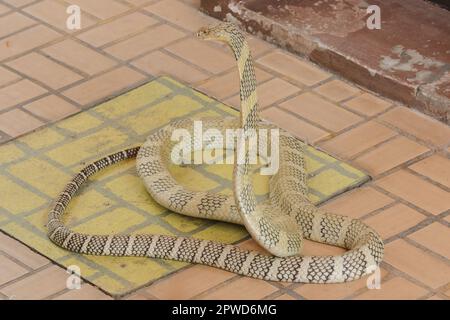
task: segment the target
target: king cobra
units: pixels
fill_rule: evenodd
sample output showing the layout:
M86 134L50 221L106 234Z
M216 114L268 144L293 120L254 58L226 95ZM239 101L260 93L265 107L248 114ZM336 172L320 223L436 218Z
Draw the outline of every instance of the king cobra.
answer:
M185 119L172 122L150 135L142 146L121 151L103 158L87 166L75 175L56 200L49 214L48 223L48 236L58 246L79 254L122 256L133 256L175 260L211 266L242 275L272 281L315 283L337 283L355 280L375 271L382 259L384 247L379 235L370 227L359 220L326 212L312 204L308 199L307 177L305 167L305 144L283 130L279 130L279 170L269 179L269 195L266 200L257 201L253 188L248 149L241 161L234 161L233 182L233 195L189 190L182 186L172 177L168 166L173 160L171 150L174 145L170 135L177 129L193 131L193 120ZM207 240L193 238L151 234L130 234L94 235L75 232L63 224L62 216L70 201L89 177L106 167L136 156L137 171L153 199L171 211L190 216L229 222L244 225L254 240L271 254L245 250L238 246ZM250 50L243 33L232 23L220 23L213 26L202 28L196 35L202 39L212 39L224 42L230 47L237 61L240 79L240 118L219 118L203 119L203 129L216 129L223 134L227 128L242 129L244 133L240 143L248 143L257 130L275 128L272 124L259 120L256 90L256 80ZM330 256L305 256L301 255L303 238L348 249L342 255ZM205 146L202 142L192 141L192 150L202 150Z

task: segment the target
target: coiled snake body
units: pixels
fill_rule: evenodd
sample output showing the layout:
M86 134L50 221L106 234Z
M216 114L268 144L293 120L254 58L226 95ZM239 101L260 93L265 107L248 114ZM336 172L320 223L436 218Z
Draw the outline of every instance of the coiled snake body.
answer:
M234 196L205 192L195 192L184 188L175 181L166 167L171 159L171 133L176 129L192 130L193 121L188 119L173 122L150 136L142 147L125 150L106 157L87 166L76 175L56 200L49 214L48 227L49 238L58 245L68 250L83 254L122 256L137 256L176 260L212 266L250 277L276 281L315 283L336 283L354 280L374 271L382 259L383 243L375 231L359 220L325 212L311 204L307 197L306 175L304 161L304 144L286 132L279 131L279 171L270 178L270 197L261 203L257 203L253 191L248 151L242 162L235 161L233 179ZM254 239L273 255L244 250L237 246L200 239L147 234L115 235L92 235L75 232L65 226L61 219L68 204L84 182L91 176L106 167L126 159L137 157L137 170L149 192L156 201L168 209L186 215L243 224ZM253 134L262 128L275 128L259 119L256 95L256 82L250 51L242 32L233 24L221 23L213 27L204 28L197 33L200 38L220 40L227 43L233 51L238 64L240 79L241 118L211 119L202 121L204 129L213 128L223 133L227 128L242 128L244 132L244 142L248 142ZM344 254L337 256L301 256L301 249L304 238L349 249ZM193 143L192 150L203 149L203 144Z

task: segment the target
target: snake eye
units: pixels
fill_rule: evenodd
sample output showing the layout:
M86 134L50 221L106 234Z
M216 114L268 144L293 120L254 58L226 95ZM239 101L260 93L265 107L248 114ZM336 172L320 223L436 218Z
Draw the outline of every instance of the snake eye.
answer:
M202 28L196 33L196 36L200 38L204 38L207 34L208 33L206 29Z

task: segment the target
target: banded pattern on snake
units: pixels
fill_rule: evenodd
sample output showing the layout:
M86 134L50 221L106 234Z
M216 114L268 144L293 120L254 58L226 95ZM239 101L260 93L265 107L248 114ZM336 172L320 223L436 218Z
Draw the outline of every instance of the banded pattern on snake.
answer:
M325 212L311 203L307 196L308 192L304 159L304 144L286 132L281 130L279 140L279 171L271 177L269 198L261 203L257 203L253 190L248 150L242 163L235 161L233 177L234 196L205 192L196 192L186 189L175 181L168 170L172 146L171 133L176 129L192 130L193 120L186 119L173 122L151 135L141 148L128 149L103 158L87 166L76 175L59 196L49 214L48 227L49 238L58 245L68 250L82 254L121 256L137 256L175 260L212 266L246 276L273 281L316 283L336 283L354 280L374 271L383 257L383 243L376 232L359 220ZM244 250L237 246L200 239L147 234L113 235L94 235L78 233L66 227L62 221L63 214L70 201L89 177L108 166L137 156L137 170L150 194L159 203L170 210L186 215L243 224L255 240L273 255L268 255L253 251ZM267 129L276 127L259 119L254 70L249 48L243 34L234 24L221 23L215 26L204 28L197 33L200 38L223 41L229 45L237 60L240 78L241 119L229 118L223 119L212 118L203 121L203 126L221 131L231 128L244 128L243 143L247 142L262 128ZM337 256L301 256L303 238L349 249L344 254ZM192 150L202 150L203 144L193 143Z

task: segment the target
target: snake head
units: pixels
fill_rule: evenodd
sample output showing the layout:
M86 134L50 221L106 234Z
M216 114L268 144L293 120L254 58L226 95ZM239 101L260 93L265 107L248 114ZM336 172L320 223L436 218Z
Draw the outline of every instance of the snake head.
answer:
M199 39L206 40L216 40L228 42L231 33L237 29L237 28L234 24L226 22L220 22L222 23L213 24L199 29L196 35Z
M197 31L196 35L199 39L206 40L210 37L210 31L209 27L202 27Z

